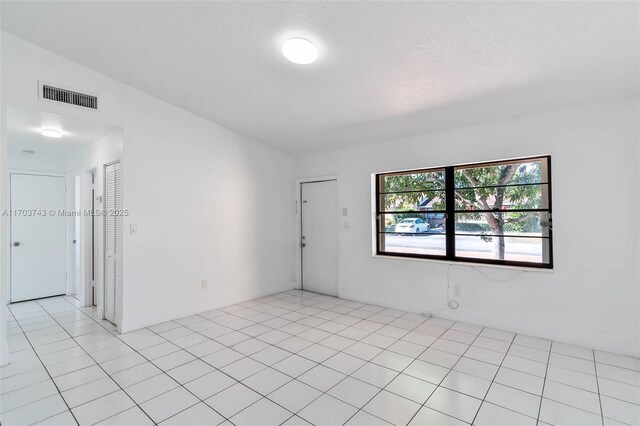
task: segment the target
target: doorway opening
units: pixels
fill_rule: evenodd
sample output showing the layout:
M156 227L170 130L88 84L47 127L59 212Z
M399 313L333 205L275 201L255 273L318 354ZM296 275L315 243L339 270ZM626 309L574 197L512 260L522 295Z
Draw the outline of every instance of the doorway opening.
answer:
M113 281L105 269L105 227L111 214L120 212L107 212L104 200L106 188L106 165L120 163L122 157L123 133L122 128L41 111L7 107L7 163L9 174L9 199L11 214L9 218L10 241L9 262L9 299L11 303L60 295L70 296L69 300L83 307L94 307L97 317L104 319L104 283ZM109 318L117 326L120 318ZM122 226L118 230L121 239Z
M85 170L76 171L69 174L70 191L74 198L70 204L74 206L73 212L85 213L71 216L68 225L73 235L72 242L72 253L70 253L71 264L69 269L72 275L70 276L68 294L73 296L82 306L96 306L95 288L96 284L96 245L98 240L96 224L97 219L95 215L86 212L97 212L96 195L96 168Z

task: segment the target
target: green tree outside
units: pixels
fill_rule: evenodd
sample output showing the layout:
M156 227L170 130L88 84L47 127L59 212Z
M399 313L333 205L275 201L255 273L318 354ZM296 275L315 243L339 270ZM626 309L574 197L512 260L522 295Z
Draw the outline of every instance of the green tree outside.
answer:
M456 168L454 173L455 189L455 210L465 212L456 214L454 221L457 231L463 223L468 220L485 222L493 243L493 259L505 259L505 232L540 232L539 214L532 212L521 212L504 210L535 209L542 208L542 181L543 173L541 161L532 161L523 163L508 163L483 167ZM385 194L384 205L386 211L392 211L395 224L403 217L402 211L417 210L420 203L426 198L434 200L431 206L433 210L445 210L445 171L441 170L428 172L385 176L384 187Z

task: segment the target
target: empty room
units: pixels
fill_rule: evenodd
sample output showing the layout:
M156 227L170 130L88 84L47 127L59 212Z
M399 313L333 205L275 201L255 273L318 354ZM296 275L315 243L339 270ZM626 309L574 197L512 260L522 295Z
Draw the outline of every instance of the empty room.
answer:
M0 5L0 425L369 426L410 425L583 426L640 425L640 1L4 1Z

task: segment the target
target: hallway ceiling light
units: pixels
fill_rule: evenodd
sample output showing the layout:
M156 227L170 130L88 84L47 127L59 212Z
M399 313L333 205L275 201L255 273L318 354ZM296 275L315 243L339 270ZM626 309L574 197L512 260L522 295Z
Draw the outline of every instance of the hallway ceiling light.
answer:
M43 129L45 128L41 129L41 134L44 136L54 138L61 138L63 134L62 135L62 131L54 129Z
M315 62L318 56L318 50L316 46L307 40L300 38L292 38L284 43L282 50L283 55L290 61L297 64L306 65Z

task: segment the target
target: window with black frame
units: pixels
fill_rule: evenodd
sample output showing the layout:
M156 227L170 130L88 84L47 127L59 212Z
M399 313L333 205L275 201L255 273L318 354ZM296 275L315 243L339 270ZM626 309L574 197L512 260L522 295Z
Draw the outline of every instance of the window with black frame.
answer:
M455 261L552 268L551 185L549 156L513 160L376 174L377 253L383 255L437 259Z

